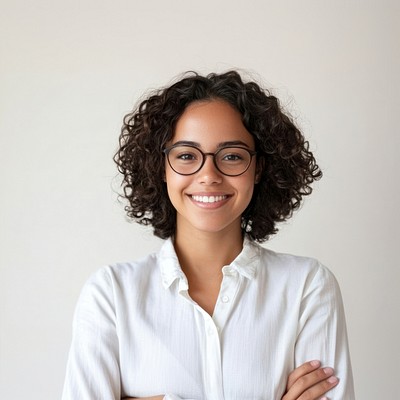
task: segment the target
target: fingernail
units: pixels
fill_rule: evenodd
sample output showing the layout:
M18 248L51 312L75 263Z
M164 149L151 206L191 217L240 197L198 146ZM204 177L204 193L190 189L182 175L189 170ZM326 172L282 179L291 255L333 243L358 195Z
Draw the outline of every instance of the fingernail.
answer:
M320 365L320 362L318 360L314 360L310 362L311 366L315 367Z
M327 397L323 397L319 400L328 400L328 398Z
M338 382L338 378L334 376L330 377L327 381L332 384L333 384Z
M324 373L327 375L331 375L333 373L333 369L328 367L327 368L323 368Z

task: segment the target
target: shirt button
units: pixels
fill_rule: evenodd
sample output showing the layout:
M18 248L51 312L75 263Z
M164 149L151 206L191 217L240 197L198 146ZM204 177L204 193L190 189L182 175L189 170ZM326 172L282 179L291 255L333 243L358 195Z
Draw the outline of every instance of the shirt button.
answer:
M209 328L208 331L208 335L212 335L214 332L212 328Z
M230 300L228 296L227 297L226 295L221 298L221 299L223 303L226 303L230 301L228 300Z

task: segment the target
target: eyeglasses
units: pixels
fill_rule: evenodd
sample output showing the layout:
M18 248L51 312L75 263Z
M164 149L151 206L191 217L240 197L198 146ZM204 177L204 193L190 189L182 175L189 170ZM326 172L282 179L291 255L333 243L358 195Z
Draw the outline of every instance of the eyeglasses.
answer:
M199 171L203 166L207 156L212 156L215 167L218 171L227 176L237 176L241 175L247 171L256 152L245 148L232 146L228 147L222 147L214 153L205 153L198 148L193 146L177 144L163 150L164 153L167 157L168 162L173 171L181 175L192 175Z

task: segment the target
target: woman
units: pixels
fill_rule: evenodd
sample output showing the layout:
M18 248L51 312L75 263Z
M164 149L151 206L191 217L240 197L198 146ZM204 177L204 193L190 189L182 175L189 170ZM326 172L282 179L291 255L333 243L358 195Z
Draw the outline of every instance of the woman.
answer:
M153 94L125 119L115 160L123 177L124 195L129 202L128 215L140 223L152 226L156 235L167 240L160 251L137 262L106 267L94 275L84 287L76 310L73 335L63 399L111 399L144 397L174 399L318 399L329 390L330 399L350 400L354 398L344 316L339 288L332 274L315 260L272 252L257 245L277 231L276 223L287 219L300 204L303 196L311 193L311 183L322 175L302 134L280 107L277 99L253 82L244 83L236 71L211 75L204 77L193 73L171 86ZM338 379L327 365L334 367ZM322 362L305 362L314 358Z

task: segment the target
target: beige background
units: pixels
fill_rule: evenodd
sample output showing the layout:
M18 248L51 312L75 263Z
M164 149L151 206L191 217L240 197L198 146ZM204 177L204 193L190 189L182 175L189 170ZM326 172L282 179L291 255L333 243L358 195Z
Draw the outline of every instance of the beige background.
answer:
M111 159L116 146L122 118L144 91L168 83L177 74L190 69L206 72L240 68L260 77L279 96L303 128L325 173L314 194L290 223L284 225L277 237L265 245L277 250L317 257L335 273L341 285L347 313L348 327L358 400L397 399L400 330L398 249L399 245L399 73L400 3L396 1L195 1L107 1L1 0L0 5L0 247L0 324L0 399L55 399L60 397L70 339L72 314L81 287L91 273L104 264L135 259L160 245L149 230L125 222L123 208L114 194L116 170Z

